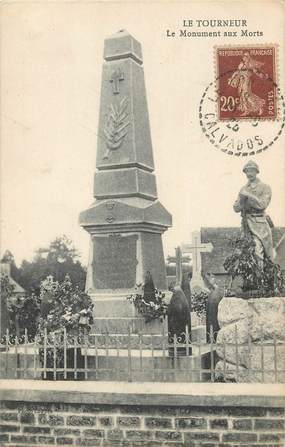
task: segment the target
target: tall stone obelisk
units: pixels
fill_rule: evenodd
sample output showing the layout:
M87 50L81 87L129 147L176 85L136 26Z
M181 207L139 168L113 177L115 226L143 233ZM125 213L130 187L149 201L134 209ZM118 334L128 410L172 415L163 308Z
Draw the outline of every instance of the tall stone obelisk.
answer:
M87 276L86 291L97 300L102 301L108 297L124 297L133 290L137 283L142 283L147 271L151 272L156 287L166 290L166 274L161 234L172 224L171 216L158 200L154 170L153 154L145 88L141 44L125 31L120 31L105 40L99 123L97 146L97 158L94 182L94 192L95 202L86 210L80 214L80 225L91 234L91 248Z

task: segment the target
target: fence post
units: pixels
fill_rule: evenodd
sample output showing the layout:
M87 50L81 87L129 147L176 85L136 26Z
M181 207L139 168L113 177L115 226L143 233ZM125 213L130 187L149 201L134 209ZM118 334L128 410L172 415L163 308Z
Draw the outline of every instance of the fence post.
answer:
M115 336L115 342L114 347L116 351L116 353L117 359L120 355L120 349L119 344L118 331L116 327L114 332Z
M7 379L8 377L8 369L9 353L8 355L9 347L9 338L10 340L9 328L6 329L5 346L5 375ZM16 345L16 342L15 343ZM16 365L17 367L17 364Z
M199 340L198 345L198 358L202 359L202 354L201 343ZM203 368L199 367L199 382L202 382L203 374L202 369ZM197 342L195 342L195 346L197 346ZM195 366L194 364L194 369L196 369Z
M67 377L67 334L66 327L64 327L63 332L63 342L64 360L64 378L66 381Z
M106 370L107 370L111 369L109 367L110 364L109 359L109 345L108 347L109 335L108 328L105 328L104 335L105 352L106 358Z
M96 332L94 335L94 342L95 358L95 380L97 380L99 376L98 372L99 366L98 349L97 343L96 340Z
M214 351L213 347L214 343L214 334L213 327L211 324L210 329L210 364L211 378L211 382L214 382L215 378L214 371L215 373L214 356Z
M127 345L128 353L128 381L131 382L132 380L132 371L131 354L131 329L129 324L128 327L128 347Z
M87 358L87 350L88 342L86 329L84 329L84 361L84 376L86 381L88 378L88 372L87 367L88 369Z
M236 380L238 383L239 375L239 358L238 345L239 347L238 341L238 337L237 326L235 323L235 348L236 366Z
M168 318L167 313L165 316L164 314L163 323L163 333L168 335Z
M186 354L187 359L190 355L190 348L192 347L191 343L190 338L189 328L188 325L186 325L185 330L185 335L186 353ZM186 372L186 376L188 381L190 382L191 380L191 372L190 368L187 367ZM191 369L193 369L192 367ZM192 352L191 353L192 355Z
M163 380L165 380L165 374L164 370L166 361L166 330L165 321L163 321L162 332L162 352L163 364L162 362L163 368L162 372Z
M19 340L17 334L15 337L15 358L16 362L15 367L15 377L17 380L18 376L19 369L18 360L18 348Z
M141 359L143 359L142 348L142 332L140 328L139 330L138 336L139 338L139 348L140 364L140 371L142 371L143 364L143 360Z
M152 378L154 382L155 379L155 367L154 350L154 337L152 333L151 334L151 350L152 366Z
M56 346L55 334L53 334L53 380L56 380L57 372L57 367L56 363L57 359Z
M186 325L185 330L185 334L186 350L186 356L189 356L190 354L189 338L189 329L188 325Z
M165 325L163 322L162 331L163 329L162 336L162 348L163 358L167 357L166 356L166 332L167 334Z
M46 379L47 375L47 370L46 372L47 366L47 328L45 328L44 331L44 366L43 364L44 368L44 379Z
M248 373L250 373L252 369L251 360L251 338L249 334L248 339L248 344L247 342L248 348L248 368L247 366Z
M36 373L37 371L36 362L37 355L39 352L40 351L36 349L39 348L37 341L38 341L38 336L36 333L34 340L34 347L33 364L33 374L34 380L36 377Z
M223 371L224 377L223 377L226 382L226 343L224 338L223 340Z
M77 343L77 339L78 335L74 335L74 378L77 379L77 374L78 376L77 369L77 345L81 345Z
M262 330L261 343L261 370L262 382L264 382L264 340L263 327Z
M276 384L278 381L278 377L277 360L277 345L276 334L274 334L274 379Z
M23 373L24 378L26 378L27 372L27 349L28 339L27 332L27 328L25 328L24 333L24 375Z
M173 337L174 348L173 352L174 354L174 369L177 369L177 336L175 333Z

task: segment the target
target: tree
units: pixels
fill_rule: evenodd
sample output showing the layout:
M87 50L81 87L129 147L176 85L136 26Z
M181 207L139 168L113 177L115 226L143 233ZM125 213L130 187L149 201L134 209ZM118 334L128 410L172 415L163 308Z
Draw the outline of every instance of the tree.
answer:
M10 250L6 250L3 255L0 261L0 263L3 263L10 264L10 273L12 278L13 278L17 283L20 277L20 270L16 265L14 256Z
M58 238L51 242L48 250L47 261L50 262L57 262L61 264L67 262L74 262L78 256L78 252L74 247L71 240L70 240L64 235Z
M86 270L77 258L79 257L78 251L74 247L73 242L64 235L59 237L50 243L49 247L45 248L40 248L36 251L32 262L24 260L21 265L20 272L19 283L26 289L28 293L33 293L39 294L41 282L48 276L53 276L54 280L59 281L63 281L66 275L68 274L72 282L78 286L81 291L85 289Z

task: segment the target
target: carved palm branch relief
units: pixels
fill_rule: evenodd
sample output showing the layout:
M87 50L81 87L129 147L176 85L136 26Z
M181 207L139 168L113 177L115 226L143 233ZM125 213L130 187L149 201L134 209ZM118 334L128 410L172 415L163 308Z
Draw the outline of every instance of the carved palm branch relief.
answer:
M111 104L110 107L106 123L104 129L104 133L107 149L103 159L108 159L110 154L112 150L118 149L121 145L125 136L126 136L128 131L127 127L129 126L128 113L127 109L128 105L128 101L127 97L123 97L121 101L117 104Z

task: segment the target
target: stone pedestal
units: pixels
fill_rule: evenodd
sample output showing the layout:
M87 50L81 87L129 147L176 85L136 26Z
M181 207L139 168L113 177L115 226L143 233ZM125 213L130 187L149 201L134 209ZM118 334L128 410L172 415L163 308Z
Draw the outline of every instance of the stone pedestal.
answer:
M221 328L217 337L217 353L220 359L216 366L216 377L228 380L236 380L239 382L264 382L268 383L275 382L285 382L285 297L259 298L246 300L234 297L224 297L219 304L218 317L219 324Z

